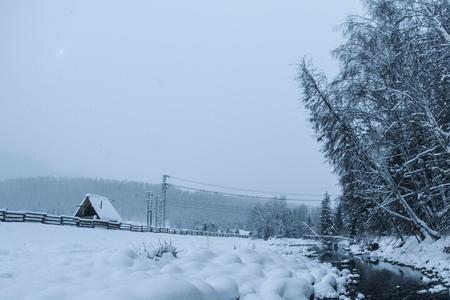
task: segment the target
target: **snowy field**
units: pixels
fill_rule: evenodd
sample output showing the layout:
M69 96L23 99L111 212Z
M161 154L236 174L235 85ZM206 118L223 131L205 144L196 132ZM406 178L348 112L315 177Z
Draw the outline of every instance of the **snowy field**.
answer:
M310 299L313 294L316 298L335 296L344 291L345 276L341 276L339 271L328 264L322 264L297 254L290 252L286 243L230 238L188 236L133 232L21 223L0 223L0 288L2 300L64 300L75 299L144 300L248 300L260 299L267 300L285 299L290 300ZM166 253L159 259L151 259L142 255L143 243L148 250L164 241L170 242L179 252L176 259L171 253Z

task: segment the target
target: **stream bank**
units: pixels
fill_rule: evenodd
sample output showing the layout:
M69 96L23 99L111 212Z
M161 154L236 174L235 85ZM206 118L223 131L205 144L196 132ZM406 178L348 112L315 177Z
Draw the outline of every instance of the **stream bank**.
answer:
M395 264L410 266L422 272L425 276L425 281L439 281L448 288L450 288L450 255L449 251L450 241L450 236L442 236L438 241L428 238L420 243L413 237L408 237L402 246L400 239L390 236L376 238L371 240L379 245L379 249L370 253L371 256L378 257ZM351 247L353 253L363 252L361 246L355 245Z
M352 254L349 247L339 248L335 250L325 246L315 246L311 249L317 253L319 261L328 262L335 266L340 270L348 270L349 274L347 284L347 290L351 298L357 298L362 299L363 294L366 299L393 300L407 299L412 300L446 300L450 299L448 292L448 288L443 287L442 283L436 280L432 281L423 280L424 276L421 272L411 267L390 263L363 253ZM442 286L442 291L439 291L439 286Z

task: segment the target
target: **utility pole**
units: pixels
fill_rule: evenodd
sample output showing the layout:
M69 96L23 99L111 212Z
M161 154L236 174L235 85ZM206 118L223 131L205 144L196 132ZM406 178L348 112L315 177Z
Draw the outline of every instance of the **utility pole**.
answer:
M153 193L150 191L146 191L145 194L145 196L147 204L147 228L149 228L152 224L152 218L153 200Z
M161 217L159 213L160 206L161 206L159 202L161 198L157 194L153 199L155 203L155 226L159 227L159 224Z
M161 207L162 212L161 221L162 227L165 227L166 215L166 193L168 188L167 179L170 177L167 175L163 175L162 190L161 195L162 209Z
M158 195L156 196L155 197L155 221L154 223L157 228L159 225L159 205L160 207L159 202L160 197Z

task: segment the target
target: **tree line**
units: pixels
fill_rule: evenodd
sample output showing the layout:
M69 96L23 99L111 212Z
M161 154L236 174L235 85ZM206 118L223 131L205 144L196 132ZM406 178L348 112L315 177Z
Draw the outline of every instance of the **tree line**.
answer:
M155 195L161 195L161 185L134 181L97 178L40 177L31 177L0 180L0 209L35 211L58 215L73 215L87 192L107 196L125 221L146 223L146 210L145 191L151 191ZM206 229L214 231L234 231L245 228L249 212L254 206L256 202L247 199L229 198L211 193L189 192L169 186L167 193L167 224L171 227L193 229ZM222 204L226 202L226 210Z
M253 231L255 237L266 239L274 237L300 238L306 234L315 234L320 225L318 221L313 221L319 219L320 212L318 208L305 205L289 206L286 200L282 197L280 197L265 203L259 203L255 205L249 216L247 223L247 227Z
M319 220L319 212L318 208L302 205L294 207L289 207L283 197L272 201L260 201L247 198L229 197L213 193L187 191L170 186L167 192L167 224L172 227L212 231L235 232L240 229L254 231L257 237L266 238L278 236L300 237L304 234L312 234L312 230L319 230L319 222L314 220ZM29 177L12 179L0 180L0 209L35 211L58 215L73 215L86 193L93 193L108 197L123 219L127 221L146 223L146 209L145 192L150 191L155 195L161 195L161 185L135 181L94 178L42 177Z

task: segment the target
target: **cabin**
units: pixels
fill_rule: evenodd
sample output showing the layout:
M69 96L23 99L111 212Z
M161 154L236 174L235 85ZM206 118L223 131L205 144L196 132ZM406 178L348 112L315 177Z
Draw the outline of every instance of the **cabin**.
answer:
M97 219L107 221L117 222L120 223L121 221L121 217L113 206L109 199L105 197L93 194L87 193L84 199L75 213L75 217L91 219Z

